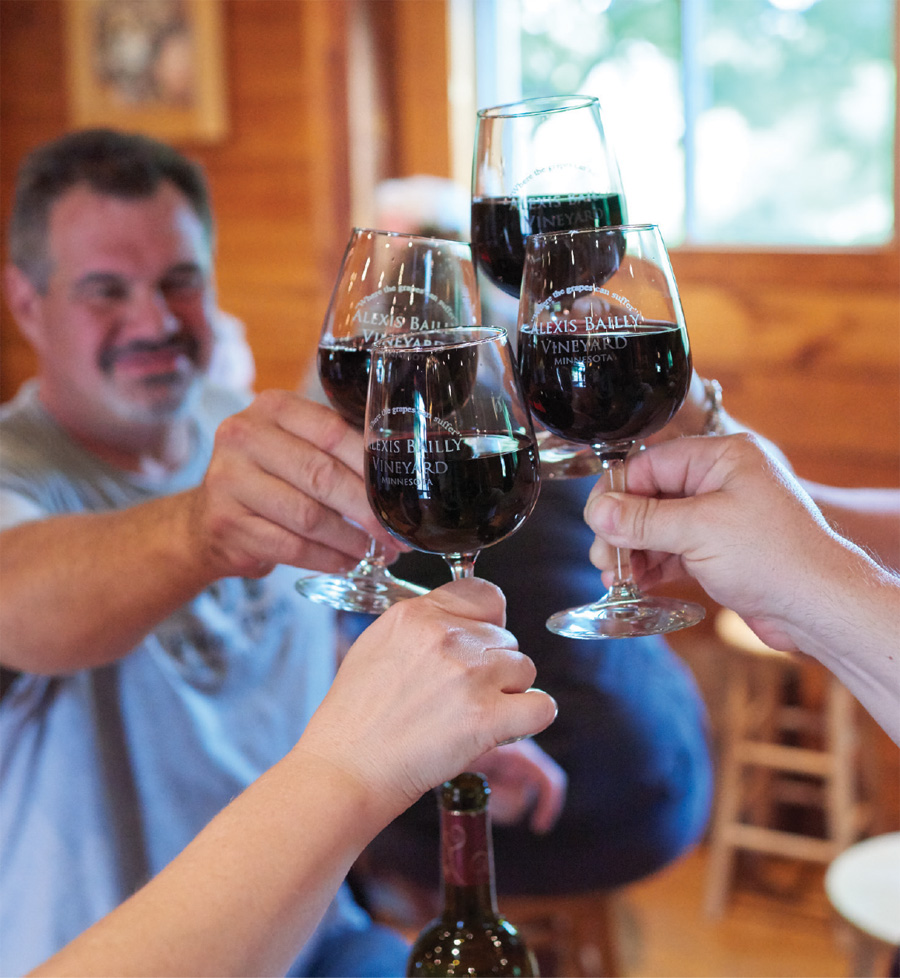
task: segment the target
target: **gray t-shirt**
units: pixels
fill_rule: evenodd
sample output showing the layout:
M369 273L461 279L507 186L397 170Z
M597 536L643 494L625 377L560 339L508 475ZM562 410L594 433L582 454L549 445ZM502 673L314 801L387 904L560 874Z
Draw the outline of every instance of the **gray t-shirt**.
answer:
M334 674L334 623L331 611L302 599L293 589L297 569L280 566L262 580L231 578L218 581L164 621L123 658L111 665L60 676L18 675L0 704L0 975L21 974L39 963L124 899L170 861L222 807L294 745L329 686ZM149 481L106 464L74 443L40 405L35 384L29 383L0 412L0 528L48 515L124 508L198 484L208 465L216 425L244 404L231 392L207 388L198 407L193 457L180 471ZM292 971L300 972L328 931L364 928L368 920L343 889Z

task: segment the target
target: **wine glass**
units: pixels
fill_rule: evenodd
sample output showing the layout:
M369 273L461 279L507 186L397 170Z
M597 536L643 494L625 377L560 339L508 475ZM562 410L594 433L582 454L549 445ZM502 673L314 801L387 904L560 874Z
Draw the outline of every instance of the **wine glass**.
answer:
M625 491L625 459L635 442L663 428L679 408L688 390L692 369L689 341L675 279L661 234L654 224L538 234L528 239L519 312L518 358L522 383L531 412L552 432L591 447L602 464L612 490ZM618 550L616 578L605 597L589 605L559 612L548 618L547 627L558 635L585 639L636 636L668 632L696 624L706 613L700 604L642 594L631 580L629 553Z
M444 555L454 579L473 576L477 553L512 534L533 510L539 491L539 463L533 427L522 393L506 330L494 327L472 327L406 337L386 336L373 348L366 423L366 485L372 507L381 523L402 541L419 550Z
M566 95L526 99L515 103L482 109L477 114L472 184L471 231L475 264L487 280L509 296L519 298L527 235L558 230L622 225L627 222L625 199L616 158L605 134L599 103L594 96ZM576 477L601 471L593 451L538 428L543 477L548 478ZM482 298L490 301L490 288L483 290Z
M351 234L323 325L318 350L318 374L329 401L350 424L361 430L364 424L371 348L380 337L403 333L418 337L432 330L446 330L480 322L480 306L475 272L468 243L356 227ZM394 577L385 565L382 547L371 539L366 557L346 575L315 574L298 580L295 588L307 598L342 610L379 614L397 601L426 593L426 589Z

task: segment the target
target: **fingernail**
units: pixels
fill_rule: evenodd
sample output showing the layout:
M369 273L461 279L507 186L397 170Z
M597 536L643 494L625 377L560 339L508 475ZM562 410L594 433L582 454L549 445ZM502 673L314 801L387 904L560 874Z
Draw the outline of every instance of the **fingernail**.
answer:
M602 494L590 501L586 515L588 524L597 532L602 531L611 532L616 530L619 518L620 502L609 494Z
M558 704L555 698L551 695L547 693L543 690L537 687L531 687L525 692L537 692L541 693L549 698L553 702L554 708L554 721L558 715Z
M530 739L532 735L522 735L509 738L498 742L497 747L507 746L521 741L526 739Z

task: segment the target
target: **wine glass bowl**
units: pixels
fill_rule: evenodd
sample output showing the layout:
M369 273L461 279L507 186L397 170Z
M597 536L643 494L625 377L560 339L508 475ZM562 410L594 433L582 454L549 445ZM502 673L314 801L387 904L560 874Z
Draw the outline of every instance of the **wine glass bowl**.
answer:
M605 132L598 100L592 96L567 95L527 99L478 111L473 168L471 218L473 253L477 268L491 282L508 295L519 297L528 235L564 229L621 225L627 222L625 198L616 158ZM538 431L544 477L572 477L600 471L595 454L558 436Z
M443 554L455 578L472 575L476 553L513 533L533 510L539 490L539 467L532 423L524 403L506 331L495 327L474 327L409 336L386 336L373 347L366 424L366 482L371 504L380 522L400 540L421 551Z
M651 224L541 234L528 238L520 310L517 351L522 383L530 410L550 432L592 448L614 490L625 491L625 459L637 441L665 427L682 404L689 387L692 369L689 339L671 265L658 228ZM618 572L606 598L583 607L560 612L548 619L549 630L574 638L626 637L672 631L696 623L706 614L700 605L641 594L631 580L627 554L619 551Z
M350 425L362 431L364 425L372 346L380 339L387 336L423 337L431 331L450 330L480 322L480 307L476 276L468 243L364 228L355 228L350 237L323 324L317 354L318 375L328 400ZM315 574L301 579L295 586L306 598L343 610L379 614L398 601L426 593L426 589L394 577L384 563L382 548L372 539L366 557L346 575Z
M595 232L560 232L531 239L518 340L519 365L532 413L554 434L607 451L612 444L632 442L660 430L670 421L686 396L691 376L691 353L673 276L666 277L646 250L657 246L657 235L649 225L605 229Z

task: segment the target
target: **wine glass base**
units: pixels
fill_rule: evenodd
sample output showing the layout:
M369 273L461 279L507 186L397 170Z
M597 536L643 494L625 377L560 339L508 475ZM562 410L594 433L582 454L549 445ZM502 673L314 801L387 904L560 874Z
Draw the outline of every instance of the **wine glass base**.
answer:
M298 580L294 586L298 592L309 600L344 611L379 615L398 602L428 593L427 589L396 578L383 568L374 568L370 564L368 570L357 568L348 575L315 575Z
M676 631L699 623L705 616L705 608L695 603L661 597L643 596L625 601L601 601L588 605L558 612L547 619L546 626L551 632L565 637L583 640L639 637Z

